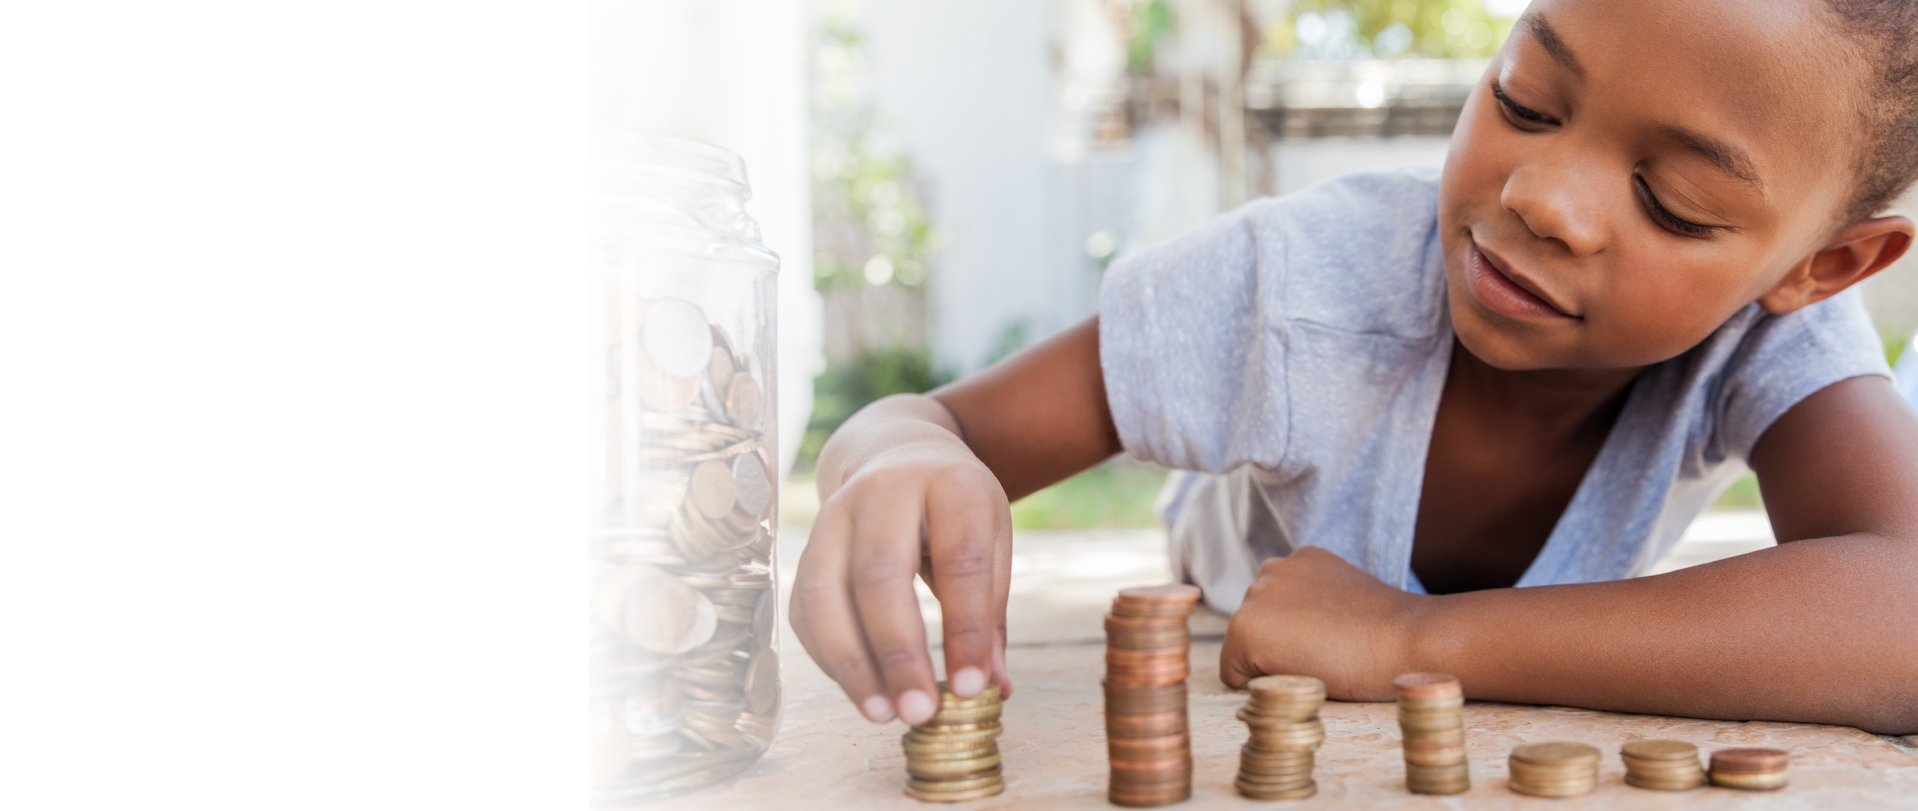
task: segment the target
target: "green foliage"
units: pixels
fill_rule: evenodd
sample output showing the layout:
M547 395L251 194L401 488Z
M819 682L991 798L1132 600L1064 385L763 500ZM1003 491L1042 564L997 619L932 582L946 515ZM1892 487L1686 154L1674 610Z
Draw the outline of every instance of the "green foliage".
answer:
M1024 529L1137 528L1159 526L1153 505L1166 476L1166 471L1136 463L1114 461L1092 469L1038 492L1011 506L1014 527Z
M877 107L866 98L863 35L843 13L835 13L820 27L813 57L812 175L815 247L814 265L815 287L823 291L886 284L915 288L924 285L936 236L914 188L912 163L895 140L884 132Z
M1133 73L1147 73L1151 71L1158 46L1174 33L1175 19L1171 5L1165 0L1148 0L1132 5L1132 35L1128 44L1127 67Z
M1021 317L1006 324L986 358L984 365L989 366L1025 348L1029 340L1030 322Z
M1714 502L1713 507L1722 508L1742 508L1763 507L1759 485L1755 474L1748 473L1729 486Z
M935 366L927 349L888 348L860 354L850 362L829 364L825 372L814 380L814 399L809 424L800 446L797 469L811 469L827 438L855 412L874 401L893 394L926 392L952 381L956 377L951 369Z
M1411 56L1435 58L1480 58L1493 56L1509 34L1515 20L1489 15L1481 0L1296 0L1289 14L1266 31L1261 50L1269 55L1338 59Z
M1908 335L1881 330L1881 339L1883 343L1885 356L1888 364L1895 364L1907 345Z

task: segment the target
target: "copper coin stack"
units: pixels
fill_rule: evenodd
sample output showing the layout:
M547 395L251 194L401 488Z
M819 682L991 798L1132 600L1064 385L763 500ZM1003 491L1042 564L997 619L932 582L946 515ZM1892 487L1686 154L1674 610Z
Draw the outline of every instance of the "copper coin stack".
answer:
M1188 728L1186 678L1189 674L1190 633L1187 621L1200 596L1200 589L1187 584L1121 589L1104 621L1108 640L1104 686L1110 768L1109 801L1121 806L1148 807L1177 803L1190 798L1193 765Z
M1705 781L1705 773L1700 763L1697 747L1688 743L1666 740L1636 740L1625 743L1620 751L1627 773L1624 782L1634 787L1657 790L1678 791L1701 787Z
M1253 679L1246 685L1252 696L1236 716L1250 728L1250 740L1242 747L1240 772L1234 784L1241 795L1259 800L1287 800L1308 798L1316 792L1316 784L1312 777L1314 753L1324 739L1324 730L1317 714L1325 699L1325 689L1322 680L1303 676L1273 675Z
M1563 797L1576 796L1592 792L1597 786L1597 770L1600 754L1596 748L1581 743L1567 742L1552 742L1519 746L1512 750L1509 759L1509 786L1514 792L1542 797Z
M1710 764L1710 781L1714 786L1750 790L1774 790L1786 787L1788 780L1789 755L1784 751L1771 748L1734 748L1712 753Z
M1402 730L1407 790L1418 794L1451 795L1463 793L1470 788L1469 766L1467 760L1462 712L1463 698L1461 684L1452 675L1431 673L1411 673L1397 676L1393 682L1398 698L1399 722Z
M991 684L977 696L964 700L951 693L946 683L940 682L939 686L940 706L933 718L913 728L901 738L909 775L905 795L924 801L955 802L996 795L1004 789L1001 761L996 741L1002 730L1000 722L1001 704L998 684Z

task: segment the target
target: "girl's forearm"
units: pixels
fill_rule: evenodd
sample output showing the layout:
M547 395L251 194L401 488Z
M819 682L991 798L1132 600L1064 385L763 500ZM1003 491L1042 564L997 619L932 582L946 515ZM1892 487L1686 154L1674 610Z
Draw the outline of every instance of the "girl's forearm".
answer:
M1420 609L1408 668L1456 673L1472 697L1526 703L1564 704L1619 711L1733 719L1760 719L1844 724L1882 733L1918 733L1918 602L1910 594L1918 579L1918 543L1864 534L1803 541L1654 577L1604 583L1495 590L1429 598Z

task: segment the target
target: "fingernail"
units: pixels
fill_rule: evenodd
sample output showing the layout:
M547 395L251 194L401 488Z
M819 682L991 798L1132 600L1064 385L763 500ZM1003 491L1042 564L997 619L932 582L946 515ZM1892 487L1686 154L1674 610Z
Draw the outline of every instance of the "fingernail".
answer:
M898 704L898 710L900 718L910 724L916 725L921 724L931 719L935 712L935 708L930 697L922 691L916 690L908 690L899 697Z
M861 705L861 709L866 718L875 723L881 723L891 720L893 714L890 706L885 698L879 695L875 695L866 699Z
M960 698L971 698L979 694L985 687L986 677L983 671L975 667L966 667L959 670L950 680L950 686L953 693Z

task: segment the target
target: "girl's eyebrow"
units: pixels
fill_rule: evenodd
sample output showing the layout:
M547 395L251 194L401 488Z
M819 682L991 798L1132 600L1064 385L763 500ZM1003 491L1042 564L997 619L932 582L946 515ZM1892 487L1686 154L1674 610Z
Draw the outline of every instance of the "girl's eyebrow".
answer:
M1741 183L1762 198L1765 194L1763 185L1752 168L1752 164L1747 154L1741 149L1731 144L1682 127L1670 125L1659 125L1657 132L1701 157L1714 167Z
M1534 12L1524 16L1520 21L1523 28L1552 58L1578 79L1583 80L1585 76L1584 68L1568 46L1544 17L1542 13Z

